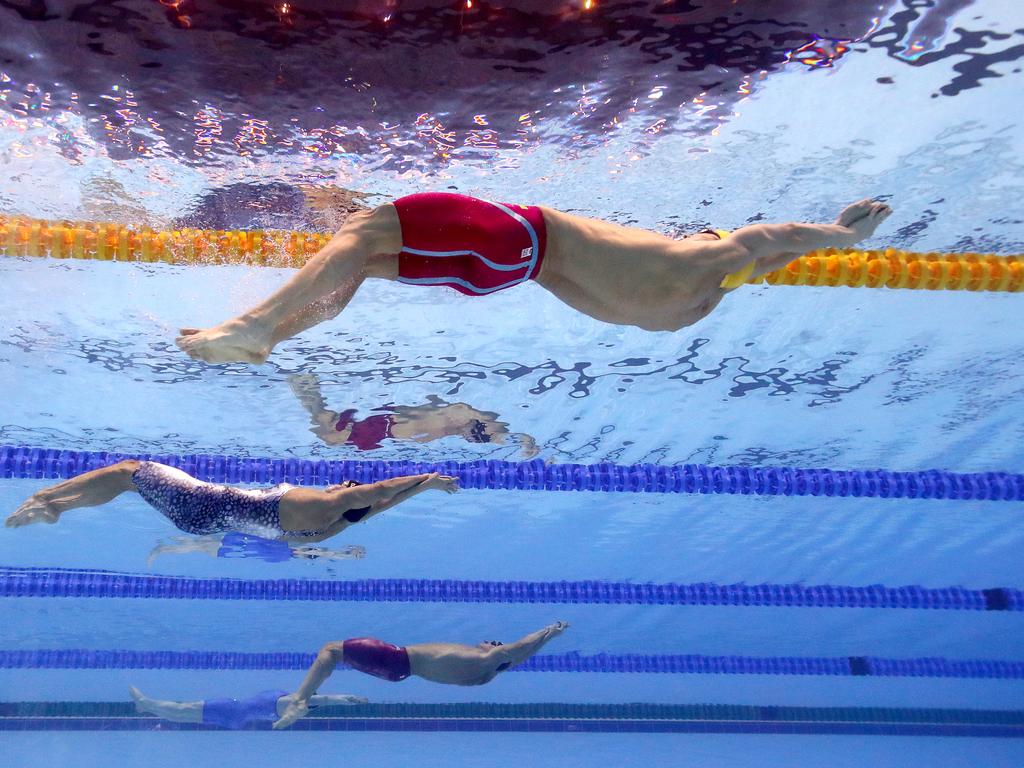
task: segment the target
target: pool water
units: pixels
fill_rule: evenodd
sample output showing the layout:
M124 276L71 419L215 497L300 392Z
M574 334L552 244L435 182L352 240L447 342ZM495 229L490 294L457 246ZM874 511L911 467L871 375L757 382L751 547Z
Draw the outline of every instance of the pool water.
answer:
M896 211L866 248L1021 254L1023 132L1011 105L1021 99L1022 12L1010 1L893 3L637 3L452 3L91 5L76 10L45 3L0 8L0 213L144 225L331 229L354 197L369 204L428 189L548 206L673 234L758 221L831 221L843 206L864 196L882 196ZM476 301L447 291L368 281L342 316L282 344L264 366L207 365L185 358L172 343L178 327L210 325L238 313L281 284L288 270L0 257L0 445L69 450L369 461L501 461L1003 472L1024 472L1021 309L1016 294L744 286L701 323L670 335L604 325L572 311L534 283ZM132 495L46 525L0 533L0 565L213 579L579 581L1022 589L1020 502L468 489L453 497L425 494L321 547L364 547L364 558L267 560L172 551L183 535ZM0 602L0 659L12 650L314 652L324 641L367 634L402 643L510 639L562 618L572 625L544 654L1022 660L1024 623L1017 611L509 602L334 602L4 597ZM175 732L148 720L144 731L4 730L11 765L286 761L298 750L385 765L641 764L692 765L1020 765L1020 738L772 733ZM363 695L375 703L632 704L891 709L1024 710L1021 678L516 671L480 689L440 686L413 679L396 685L340 670L321 691ZM159 698L189 700L295 688L302 672L286 669L35 668L7 663L0 671L0 713L5 702L128 702L128 684ZM459 433L426 441L388 439L372 450L323 442L300 393L318 393L329 411L455 406L481 414L509 440L480 444ZM0 479L4 515L47 480Z

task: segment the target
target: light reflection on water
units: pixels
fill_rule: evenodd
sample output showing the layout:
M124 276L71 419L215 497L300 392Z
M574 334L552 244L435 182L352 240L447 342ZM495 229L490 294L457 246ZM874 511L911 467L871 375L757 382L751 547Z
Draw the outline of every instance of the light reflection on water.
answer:
M458 164L516 164L523 150L542 145L560 147L568 157L604 144L627 124L638 133L632 151L644 153L659 134L713 135L763 83L789 68L830 68L867 50L881 50L900 66L879 82L903 77L908 67L936 66L946 70L937 92L948 98L980 85L1020 57L1019 34L963 0L933 3L798 3L774 0L751 7L729 3L603 3L591 13L581 13L577 2L489 4L455 10L449 2L422 2L407 10L402 3L299 3L284 14L267 3L244 3L230 11L216 5L192 7L183 15L150 2L126 12L108 5L0 10L7 33L1 43L0 103L8 116L4 130L23 134L8 150L25 159L47 147L75 166L102 152L117 160L168 158L225 180L276 155L293 158L311 182L323 171L423 173ZM390 8L391 18L384 24L381 8Z

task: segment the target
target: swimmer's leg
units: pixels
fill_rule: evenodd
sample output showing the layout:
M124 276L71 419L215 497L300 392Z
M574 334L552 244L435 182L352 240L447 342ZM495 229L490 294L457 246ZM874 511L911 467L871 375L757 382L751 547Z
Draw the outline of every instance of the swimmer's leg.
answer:
M363 279L353 279L337 290L330 293L321 300L308 305L298 312L290 316L275 327L271 337L271 347L275 346L282 341L289 339L308 329L337 316L344 310L358 289L362 285Z
M340 695L336 694L320 695L312 695L309 699L309 706L312 708L324 706L351 706L368 703L369 701L366 697L342 694ZM281 699L291 699L291 696L286 696Z
M389 277L391 269L397 278L397 264L381 264L378 257L397 254L402 248L401 228L394 205L387 204L370 211L353 214L341 229L323 249L306 263L288 283L263 302L240 316L209 329L184 328L175 343L191 357L213 363L238 361L259 363L264 361L276 343L298 329L309 327L327 316L341 311L366 277ZM339 292L325 315L320 310L311 309L335 291Z
M129 690L138 712L152 714L162 719L176 722L199 723L203 722L204 701L180 702L152 699L146 696L138 689L130 686Z
M136 490L132 477L140 462L134 460L125 460L110 466L88 472L35 493L6 519L6 527L18 527L39 522L56 523L64 512L81 507L97 506L108 502L124 492Z

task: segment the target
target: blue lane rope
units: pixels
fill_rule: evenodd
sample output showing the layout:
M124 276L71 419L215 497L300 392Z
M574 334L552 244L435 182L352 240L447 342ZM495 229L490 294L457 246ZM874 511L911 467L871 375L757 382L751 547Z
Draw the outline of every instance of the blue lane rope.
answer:
M444 703L385 703L372 702L356 705L335 705L316 708L307 715L307 719L426 718L441 719L464 718L533 720L547 718L630 720L662 720L815 722L935 724L1024 726L1024 711L1015 710L914 708L770 706L718 704L594 703L538 702L520 703L476 702ZM122 700L114 702L84 701L42 701L0 702L0 718L81 718L122 717L154 722L156 718L138 712L131 701Z
M306 718L292 725L288 730L302 732L336 731L353 732L453 732L644 733L668 733L814 735L845 735L1002 738L1024 738L1024 729L1018 726L941 724L847 723L831 722L715 721L574 720L570 719L471 719L395 718L391 719L327 718ZM0 731L222 731L218 726L160 721L155 718L34 718L0 719ZM242 730L269 731L272 726L269 722L254 724Z
M584 655L569 653L535 656L510 670L517 672L707 674L733 674L955 678L1024 679L1024 662L1000 660L962 660L939 658L916 658L894 659L863 656L845 657L755 657L734 655L630 654L606 654ZM210 670L306 670L316 658L316 653L292 652L171 651L136 650L35 649L31 650L0 650L0 669L169 669Z
M750 706L694 704L597 704L541 703L509 704L472 702L453 704L372 703L347 707L326 707L314 711L291 727L296 731L396 731L657 732L906 735L935 736L1024 737L1024 712L1007 710L929 709ZM214 726L169 722L135 712L131 702L43 702L0 702L0 730L34 731L149 730L222 730ZM268 730L271 723L254 723L244 730Z
M400 579L334 580L283 579L273 580L211 579L79 569L0 566L0 597L58 597L409 602L538 603L771 606L776 607L944 609L957 610L1024 611L1024 591L1009 588L969 589L960 587L928 588L914 585L895 587L880 585L859 586L783 584L647 583L596 581L563 581L557 582Z
M396 476L438 472L458 477L464 488L533 490L719 494L1024 501L1024 474L993 472L964 474L937 470L901 472L886 470L840 470L813 468L687 465L547 464L541 460L527 462L487 461L424 463L401 461L317 461L288 458L246 458L204 454L186 455L77 451L18 446L0 446L0 477L64 479L126 459L148 459L177 467L202 480L220 483L242 483L314 485L326 486L348 480L368 483Z

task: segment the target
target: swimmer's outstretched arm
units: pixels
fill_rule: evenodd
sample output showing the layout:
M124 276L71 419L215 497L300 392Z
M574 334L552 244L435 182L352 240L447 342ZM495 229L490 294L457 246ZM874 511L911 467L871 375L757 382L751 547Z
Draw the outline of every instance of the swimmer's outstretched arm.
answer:
M497 657L512 667L522 663L537 653L551 640L564 632L569 626L568 622L559 621L530 634L515 642L496 647L492 652Z
M289 376L288 381L290 387L300 403L310 416L310 420L313 427L311 431L326 442L345 442L336 438L339 434L347 440L349 434L339 433L334 429L333 424L337 421L339 414L329 409L321 390L319 381L314 374L298 374Z
M873 235L877 227L893 212L886 204L867 199L853 204L844 209L834 224L812 224L798 223L776 224L758 224L741 228L720 243L724 250L733 249L732 255L736 260L733 269L741 269L753 261L755 265L752 276L757 277L781 268L803 254L823 248L849 248Z
M110 466L88 472L53 486L36 492L23 503L6 520L6 527L18 527L39 522L56 523L64 512L77 508L102 505L112 500L122 493L136 490L132 477L139 464L137 460L125 460Z
M441 490L451 494L458 491L458 478L431 473L420 475L398 477L365 485L327 490L323 492L301 488L292 489L281 499L280 512L286 535L288 531L323 530L321 534L300 539L306 542L320 542L335 535L355 522L362 522L426 490ZM361 509L368 510L357 521L344 517L348 511Z
M370 485L371 493L377 493L377 500L368 505L370 509L360 522L362 522L391 508L427 490L438 490L451 494L459 492L458 478L432 473L422 476L415 476L416 482L409 484L400 481L412 480L414 478L397 478L373 484L383 486L374 492Z
M537 455L540 451L534 438L526 433L508 433L507 424L500 421L497 413L481 411L465 403L456 403L444 406L438 410L452 412L454 416L453 421L462 435L473 442L487 442L498 445L504 445L511 438L518 442L524 458L529 459ZM467 435L462 431L467 429L471 430L475 423L487 427L486 439L475 438L471 435ZM443 432L435 437L447 436L448 432ZM432 435L427 439L420 442L426 442L430 439L437 439Z
M535 438L527 433L504 433L496 431L491 437L489 442L500 445L505 445L508 441L507 437L512 439L518 446L523 458L528 460L537 456L541 450L538 446Z
M459 489L459 482L457 478L436 473L431 473L417 478L425 478L407 487L404 483L397 483L393 486L380 488L377 492L379 497L370 505L371 509L367 517L377 514L393 507L427 490L439 490L449 494L457 493ZM393 482L389 480L375 485L382 485ZM396 478L393 480L404 480L408 478Z
M406 647L410 660L412 674L434 682L453 685L474 686L486 684L502 672L524 662L539 651L545 644L568 628L568 623L559 621L514 642L505 645L488 642L473 646L451 643L431 643L410 645Z

